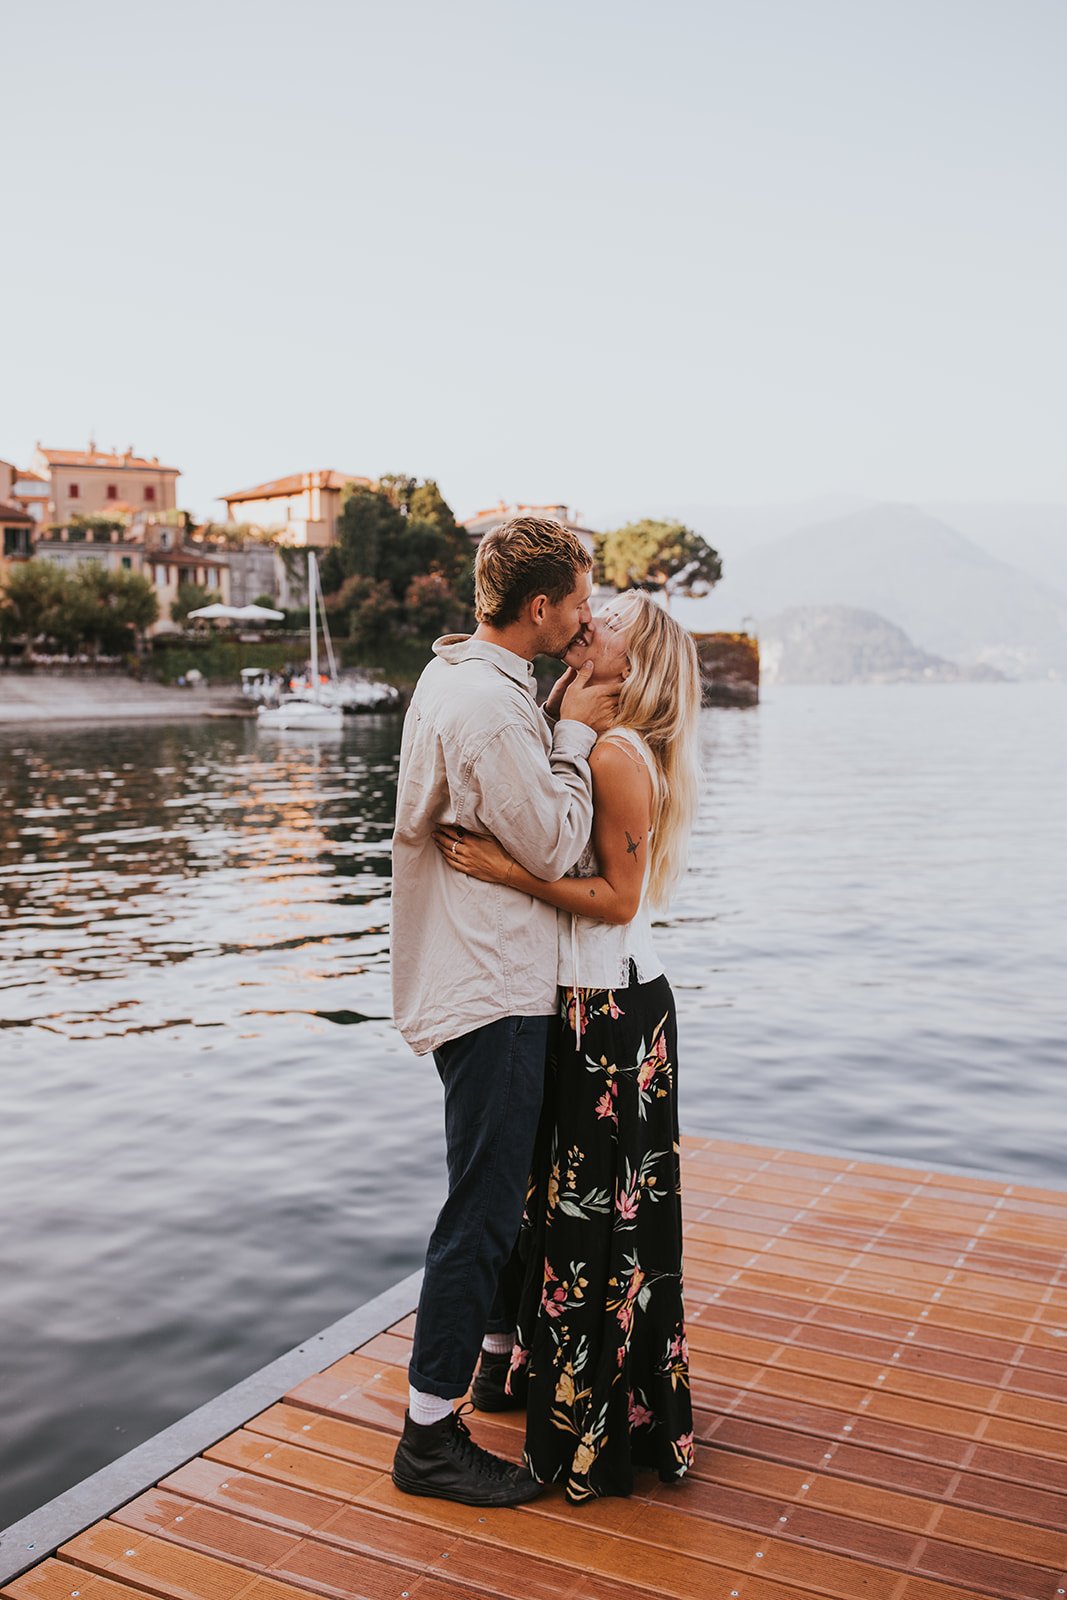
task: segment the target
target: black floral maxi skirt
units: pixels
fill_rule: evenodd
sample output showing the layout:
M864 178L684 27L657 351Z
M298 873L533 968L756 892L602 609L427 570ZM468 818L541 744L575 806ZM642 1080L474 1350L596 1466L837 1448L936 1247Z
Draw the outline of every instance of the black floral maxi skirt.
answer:
M534 1475L545 1482L562 1481L570 1501L632 1492L634 1467L653 1468L664 1481L681 1478L693 1460L693 1429L683 1303L680 1174L676 1088L676 1016L669 982L664 977L623 989L577 991L582 1020L580 1047L574 1031L575 990L561 990L560 1024L552 1053L518 1253L525 1266L512 1368L528 1372L526 1459Z

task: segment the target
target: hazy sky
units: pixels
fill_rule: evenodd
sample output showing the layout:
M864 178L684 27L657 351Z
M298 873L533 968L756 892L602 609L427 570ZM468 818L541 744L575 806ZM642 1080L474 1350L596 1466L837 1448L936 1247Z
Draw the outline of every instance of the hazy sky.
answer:
M123 0L3 5L0 456L26 463L34 445L134 447L183 468L181 502L206 515L218 493L312 467L436 476L460 515L503 497L645 514L681 501L771 502L841 491L895 498L1066 500L1067 6L1063 0L537 0L413 0L147 4Z

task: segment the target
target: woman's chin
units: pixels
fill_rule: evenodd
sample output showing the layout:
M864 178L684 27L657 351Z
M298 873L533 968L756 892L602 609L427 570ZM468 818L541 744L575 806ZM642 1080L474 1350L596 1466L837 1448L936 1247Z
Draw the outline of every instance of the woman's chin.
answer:
M566 667L578 670L588 661L594 659L594 675L595 673L595 654L592 648L587 645L576 644L571 646L561 659Z

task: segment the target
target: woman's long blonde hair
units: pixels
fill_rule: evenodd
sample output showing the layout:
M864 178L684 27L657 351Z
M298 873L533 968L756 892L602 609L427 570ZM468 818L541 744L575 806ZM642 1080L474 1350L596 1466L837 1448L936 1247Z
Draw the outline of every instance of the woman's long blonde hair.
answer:
M629 591L635 603L632 613L628 606L624 625L631 670L620 691L616 726L631 728L643 738L653 757L657 775L653 796L649 886L649 901L662 909L686 870L689 840L699 799L698 717L701 701L700 669L695 644L690 634L647 591Z

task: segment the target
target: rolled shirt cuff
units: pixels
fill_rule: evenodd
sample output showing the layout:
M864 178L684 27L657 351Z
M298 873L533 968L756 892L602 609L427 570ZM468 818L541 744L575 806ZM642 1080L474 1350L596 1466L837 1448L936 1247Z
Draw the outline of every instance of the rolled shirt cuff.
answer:
M587 757L591 752L597 740L597 733L585 724L573 720L560 718L553 726L552 752L570 756Z

